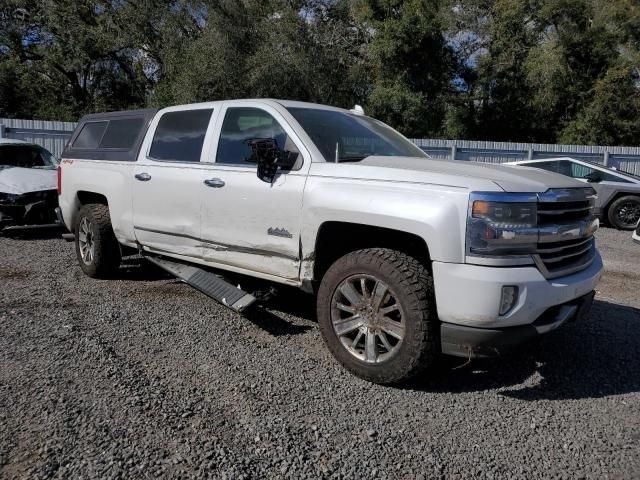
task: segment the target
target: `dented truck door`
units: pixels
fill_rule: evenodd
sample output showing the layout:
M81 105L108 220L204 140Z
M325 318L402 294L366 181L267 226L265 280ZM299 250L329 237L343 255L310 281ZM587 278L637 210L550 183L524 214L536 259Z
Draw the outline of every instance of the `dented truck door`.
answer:
M300 229L303 193L310 157L306 150L285 118L275 109L267 105L256 107L256 103L226 102L219 114L212 144L210 148L202 182L202 224L203 258L207 261L297 281L299 276ZM293 170L279 172L271 184L258 178L256 163L250 163L251 149L247 141L258 138L274 138L280 148L297 153L298 158Z

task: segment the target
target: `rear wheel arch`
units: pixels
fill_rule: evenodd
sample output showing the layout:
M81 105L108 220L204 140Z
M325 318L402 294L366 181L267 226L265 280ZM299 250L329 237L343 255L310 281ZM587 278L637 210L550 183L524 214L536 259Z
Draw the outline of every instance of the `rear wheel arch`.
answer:
M75 229L79 216L80 211L83 206L92 204L109 206L107 198L105 195L96 192L83 190L76 191L75 206L72 221L72 228Z
M106 196L102 194L96 192L88 191L78 191L76 196L80 205L84 205L92 203L97 204L108 205L108 201Z

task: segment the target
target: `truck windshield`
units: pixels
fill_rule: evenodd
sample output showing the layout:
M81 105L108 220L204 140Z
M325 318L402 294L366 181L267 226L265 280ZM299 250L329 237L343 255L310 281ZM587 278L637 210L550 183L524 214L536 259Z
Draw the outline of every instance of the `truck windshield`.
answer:
M369 117L338 111L325 109L289 107L287 109L294 117L306 132L323 155L327 162L353 162L362 160L369 156L399 156L429 158L424 152L397 132L383 123Z

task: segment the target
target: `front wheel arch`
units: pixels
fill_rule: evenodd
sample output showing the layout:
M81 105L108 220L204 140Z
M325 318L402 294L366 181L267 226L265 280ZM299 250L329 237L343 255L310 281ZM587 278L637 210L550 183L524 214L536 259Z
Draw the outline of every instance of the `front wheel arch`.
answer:
M373 248L385 248L400 251L416 259L431 273L431 257L427 243L422 237L412 233L373 225L335 221L327 221L320 225L316 236L313 260L313 278L316 282L320 282L326 272L334 262L346 254L359 250Z

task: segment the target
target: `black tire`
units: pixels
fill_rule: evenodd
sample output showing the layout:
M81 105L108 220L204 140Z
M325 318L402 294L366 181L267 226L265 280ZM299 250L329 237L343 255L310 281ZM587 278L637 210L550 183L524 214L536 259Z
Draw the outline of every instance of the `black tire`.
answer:
M328 270L322 279L317 298L317 311L320 330L326 344L333 355L345 368L358 377L378 384L392 384L407 381L435 363L440 351L437 335L439 323L437 319L432 278L424 266L414 258L398 251L381 248L373 248L352 252L337 260ZM375 277L387 285L396 303L402 306L404 327L404 337L391 357L379 363L369 363L357 357L345 346L336 332L332 318L334 296L341 285L350 279L357 279L358 275ZM381 346L376 346L373 350L379 350Z
M640 197L631 195L628 195L617 199L609 205L607 217L610 225L618 229L625 230L634 230L636 227L640 218Z
M75 229L75 243L77 259L81 268L86 275L93 278L108 278L117 270L121 262L121 254L119 245L112 228L108 206L101 204L86 204L80 210ZM83 259L81 251L80 231L84 220L88 221L87 225L90 232L90 238L93 243L93 250L90 258Z

